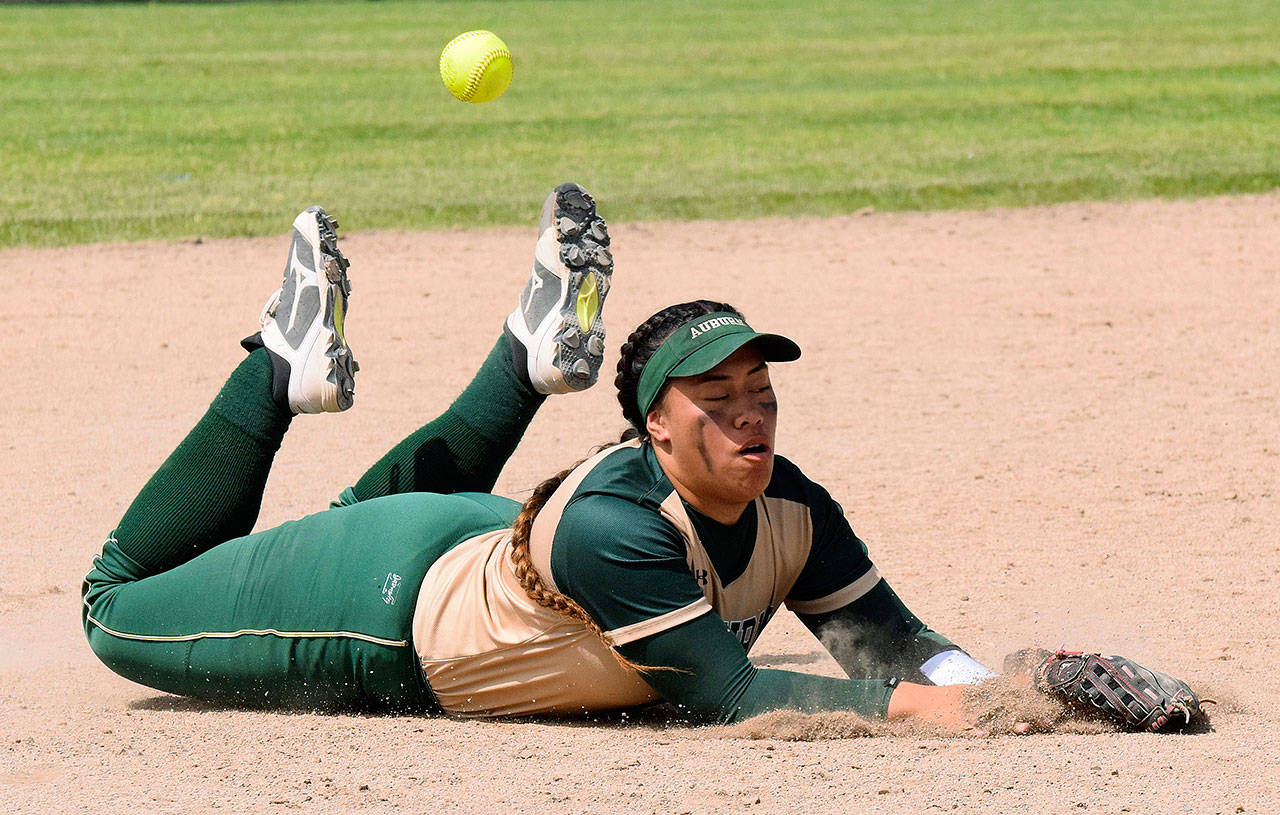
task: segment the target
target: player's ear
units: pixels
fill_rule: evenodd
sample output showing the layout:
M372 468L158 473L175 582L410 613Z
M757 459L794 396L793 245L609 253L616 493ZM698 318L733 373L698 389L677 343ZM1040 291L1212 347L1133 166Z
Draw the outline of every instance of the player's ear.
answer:
M668 442L671 436L667 423L667 418L662 408L662 400L650 410L646 417L646 429L651 440L660 444Z

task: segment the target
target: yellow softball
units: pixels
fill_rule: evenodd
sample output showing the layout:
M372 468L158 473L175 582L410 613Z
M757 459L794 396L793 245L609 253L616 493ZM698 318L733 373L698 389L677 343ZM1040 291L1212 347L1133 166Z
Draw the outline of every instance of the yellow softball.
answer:
M492 32L485 30L475 30L458 35L445 46L440 57L440 72L445 85L455 98L465 102L480 103L495 99L506 90L512 79L513 67L510 53L505 43Z

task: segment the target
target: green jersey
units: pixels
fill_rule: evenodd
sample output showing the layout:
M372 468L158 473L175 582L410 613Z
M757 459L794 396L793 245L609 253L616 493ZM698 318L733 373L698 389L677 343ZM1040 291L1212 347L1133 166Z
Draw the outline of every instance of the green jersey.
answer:
M698 512L681 499L658 463L650 445L633 442L612 448L580 467L565 482L535 520L531 550L535 565L556 587L583 606L619 646L652 635L714 610L747 651L782 604L800 614L818 614L846 606L870 590L880 578L863 544L852 531L839 504L788 460L778 456L770 484L733 525L724 525Z

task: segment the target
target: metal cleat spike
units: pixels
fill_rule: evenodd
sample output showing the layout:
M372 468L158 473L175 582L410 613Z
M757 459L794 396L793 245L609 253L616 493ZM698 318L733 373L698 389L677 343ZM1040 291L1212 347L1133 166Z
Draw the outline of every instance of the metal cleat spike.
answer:
M556 221L556 227L558 234L562 237L575 237L580 233L581 229L580 225L571 218L564 216L560 216Z

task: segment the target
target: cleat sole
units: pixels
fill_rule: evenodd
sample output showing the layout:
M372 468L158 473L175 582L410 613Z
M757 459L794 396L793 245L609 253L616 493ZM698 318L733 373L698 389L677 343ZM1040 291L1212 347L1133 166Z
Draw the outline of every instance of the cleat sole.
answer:
M330 359L325 379L329 386L324 401L328 404L331 398L338 410L346 411L354 402L355 373L359 368L345 339L345 322L349 297L352 288L347 272L350 264L337 246L337 222L321 209L316 209L321 251L325 257L324 270L329 286L324 326L332 338L324 354Z
M555 190L555 225L560 244L560 259L574 271L570 279L569 290L561 306L562 329L555 365L572 389L581 391L595 383L603 358L605 331L601 315L613 268L613 259L608 247L610 240L605 222L596 213L594 198L575 184L563 184Z

